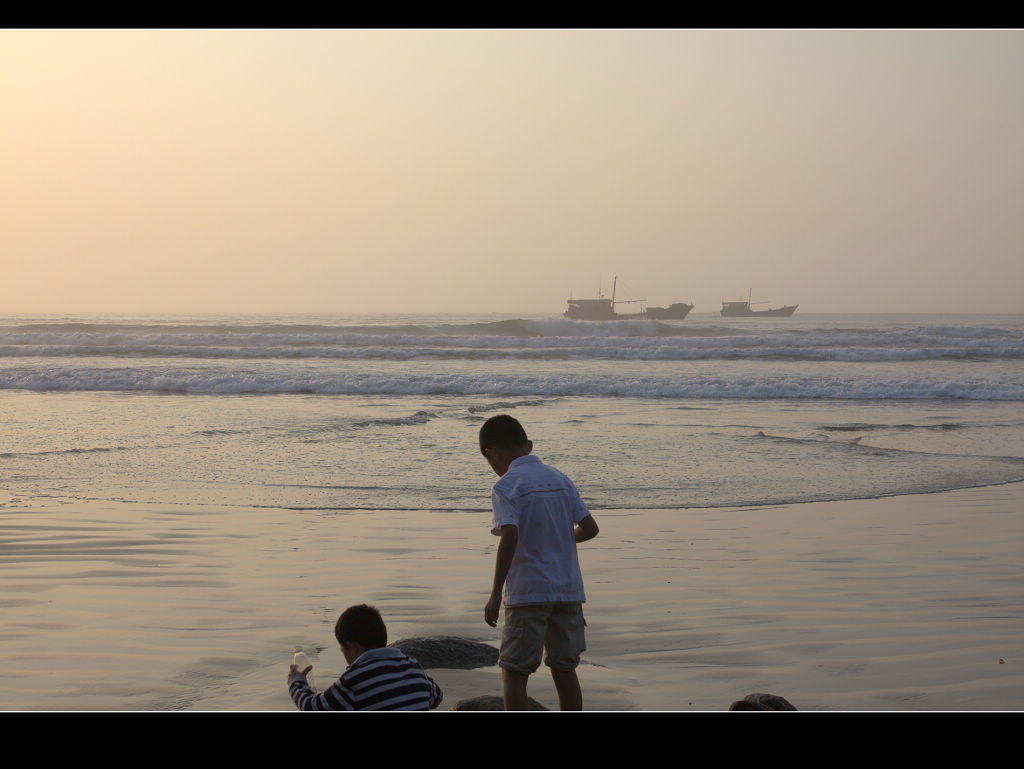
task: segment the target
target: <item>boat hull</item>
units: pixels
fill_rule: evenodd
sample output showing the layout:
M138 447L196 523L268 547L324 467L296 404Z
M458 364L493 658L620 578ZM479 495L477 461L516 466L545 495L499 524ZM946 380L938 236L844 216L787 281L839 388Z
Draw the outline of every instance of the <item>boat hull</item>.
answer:
M656 307L648 307L646 310L646 317L661 320L680 320L684 319L694 306L686 303L672 303L668 308Z
M667 308L657 307L650 307L639 313L618 313L610 306L610 302L606 304L597 300L570 300L568 310L564 313L565 317L576 320L605 321L640 319L665 320L683 320L692 309L693 305L682 303L674 303Z
M731 303L724 303L721 312L721 317L791 317L799 305L796 305L766 310L751 310L748 303L744 302L735 302Z

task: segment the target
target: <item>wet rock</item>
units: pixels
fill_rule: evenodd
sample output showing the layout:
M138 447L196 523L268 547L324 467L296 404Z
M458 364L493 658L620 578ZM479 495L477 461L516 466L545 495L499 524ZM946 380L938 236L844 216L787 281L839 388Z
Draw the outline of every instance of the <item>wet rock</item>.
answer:
M796 711L797 709L783 697L777 695L762 693L754 693L748 695L742 700L736 701L731 704L729 708L730 711Z
M434 637L420 637L399 640L389 645L414 658L425 668L447 668L470 669L497 665L499 650L488 644L457 637L438 636Z
M474 698L461 700L451 707L449 711L504 711L504 703L503 698L496 696L480 696ZM532 698L528 698L529 711L547 711L548 709Z

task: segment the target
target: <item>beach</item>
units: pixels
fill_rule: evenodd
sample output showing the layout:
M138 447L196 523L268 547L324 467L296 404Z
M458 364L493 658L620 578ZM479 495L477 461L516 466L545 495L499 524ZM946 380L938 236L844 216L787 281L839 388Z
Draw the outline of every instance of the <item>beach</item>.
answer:
M601 535L580 548L587 593L588 645L580 670L586 710L721 711L751 692L785 696L798 710L1019 710L1024 704L1024 611L1020 603L1024 484L1012 484L942 493L758 508L599 511ZM312 658L314 684L326 687L345 667L333 637L333 623L344 606L364 600L381 608L392 639L449 634L498 645L499 633L482 622L495 548L487 513L399 511L335 513L98 504L36 508L6 497L0 512L4 622L0 658L0 706L5 710L293 710L284 681L293 648L300 644ZM433 668L429 672L445 691L444 710L461 699L501 693L497 667L466 671ZM530 695L549 708L558 706L551 680L542 672L530 680Z
M332 628L342 609L364 601L380 607L393 640L443 634L498 645L500 633L483 622L498 539L490 534L490 489L496 477L478 452L477 432L488 416L509 412L523 423L539 457L571 476L601 527L600 537L581 546L589 642L580 672L586 710L722 710L751 692L780 694L801 710L1015 710L1024 707L1020 554L1024 535L1024 315L808 315L751 321L692 312L684 321L573 321L555 316L327 314L3 315L0 325L0 710L292 710L284 678L297 645L312 659L314 684L326 688L345 667ZM465 698L500 693L499 670L430 670L445 692L444 709ZM549 708L557 705L551 680L543 672L532 680L529 694Z

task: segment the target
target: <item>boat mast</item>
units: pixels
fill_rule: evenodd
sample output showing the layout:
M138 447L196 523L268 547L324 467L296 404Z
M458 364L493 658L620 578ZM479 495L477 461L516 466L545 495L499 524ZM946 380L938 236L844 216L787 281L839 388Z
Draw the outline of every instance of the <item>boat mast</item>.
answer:
M612 306L614 309L616 291L617 285L617 276L614 276L613 287Z

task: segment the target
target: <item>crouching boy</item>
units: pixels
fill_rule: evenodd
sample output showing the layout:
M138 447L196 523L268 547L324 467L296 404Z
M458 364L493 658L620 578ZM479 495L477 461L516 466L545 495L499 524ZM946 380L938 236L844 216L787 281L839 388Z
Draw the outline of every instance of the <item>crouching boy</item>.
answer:
M436 683L427 676L418 662L395 648L387 647L387 629L377 608L363 604L345 609L335 625L335 636L349 665L337 682L319 694L308 685L307 676L312 666L300 671L294 663L289 667L288 686L293 700L300 710L425 710L435 708L440 704L443 695Z

